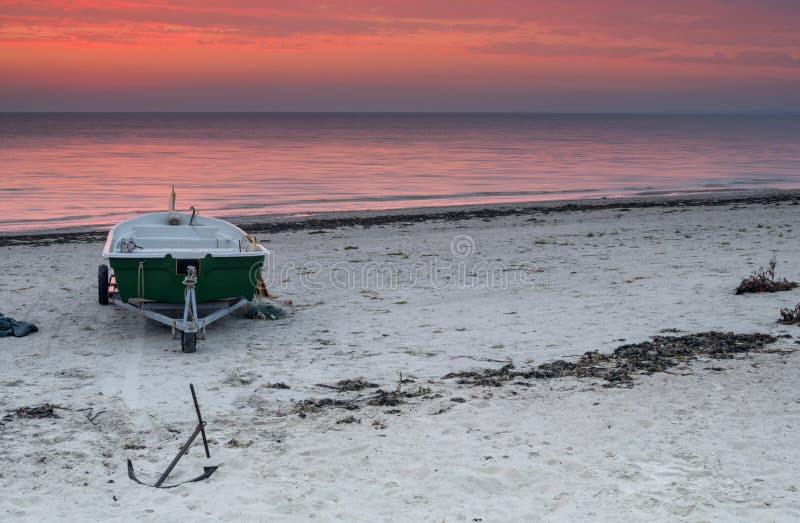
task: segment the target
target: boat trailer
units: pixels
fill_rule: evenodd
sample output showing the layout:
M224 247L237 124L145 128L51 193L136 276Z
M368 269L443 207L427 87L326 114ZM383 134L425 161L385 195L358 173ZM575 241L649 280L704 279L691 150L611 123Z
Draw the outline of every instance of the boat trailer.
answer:
M99 267L98 276L100 304L114 303L119 306L139 313L145 317L172 328L173 339L177 339L177 332L181 333L181 341L182 353L195 353L198 338L202 340L206 339L206 326L248 305L249 301L244 297L234 298L218 301L197 303L195 291L197 280L196 267L187 266L187 273L182 283L185 287L182 318L166 314L170 312L176 313L180 311L182 304L158 302L145 299L131 298L125 303L120 297L113 274L109 276L108 266L104 264ZM208 315L201 316L200 311Z

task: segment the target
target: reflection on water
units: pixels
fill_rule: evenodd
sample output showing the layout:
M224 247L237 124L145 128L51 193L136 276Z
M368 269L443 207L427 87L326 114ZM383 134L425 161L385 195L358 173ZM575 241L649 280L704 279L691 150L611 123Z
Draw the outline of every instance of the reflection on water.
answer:
M277 213L310 213L333 210L373 209L626 195L652 195L684 191L800 187L800 116L734 115L652 116L648 115L354 114L0 114L0 231L110 223L139 212L165 209L170 185L175 184L181 208L193 205L209 215L226 216Z

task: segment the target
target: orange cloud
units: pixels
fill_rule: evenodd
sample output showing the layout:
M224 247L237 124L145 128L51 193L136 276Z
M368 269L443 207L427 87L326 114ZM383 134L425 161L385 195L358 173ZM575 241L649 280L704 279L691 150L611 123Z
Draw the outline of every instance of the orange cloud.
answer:
M150 89L149 99L157 100L159 92L190 90L206 104L215 95L253 100L254 108L281 108L288 92L303 92L312 98L309 107L315 107L335 90L351 90L353 102L382 96L388 110L396 100L417 101L424 108L450 90L469 93L474 102L513 93L521 107L535 105L536 100L554 96L548 89L615 89L621 93L633 86L657 89L670 85L684 88L744 90L743 84L775 85L789 104L798 101L784 94L800 84L800 46L796 28L800 26L800 3L788 0L676 1L668 3L642 0L574 1L468 0L461 2L333 0L323 3L316 0L274 1L236 0L226 3L204 0L25 1L0 1L0 109L35 107L51 93L66 105L82 91L117 101L120 107L143 96L139 90ZM164 94L164 105L174 99Z

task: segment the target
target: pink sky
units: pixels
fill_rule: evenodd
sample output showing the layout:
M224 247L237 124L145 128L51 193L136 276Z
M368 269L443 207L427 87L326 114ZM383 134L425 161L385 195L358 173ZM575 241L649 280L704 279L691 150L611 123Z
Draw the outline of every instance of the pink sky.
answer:
M800 110L800 2L793 0L678 0L669 2L644 0L496 1L429 2L416 0L366 1L138 1L0 1L0 110L250 110L521 111Z

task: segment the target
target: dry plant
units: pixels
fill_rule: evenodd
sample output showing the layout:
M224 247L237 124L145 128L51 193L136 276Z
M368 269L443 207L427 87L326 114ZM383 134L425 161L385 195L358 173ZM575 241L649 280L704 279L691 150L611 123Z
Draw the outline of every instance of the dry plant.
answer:
M736 294L787 291L797 287L798 283L793 281L789 281L784 278L779 280L775 280L775 269L777 262L774 254L767 268L761 267L756 271L742 281L736 289Z

